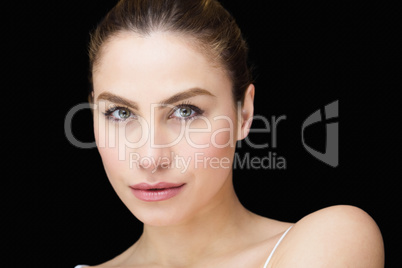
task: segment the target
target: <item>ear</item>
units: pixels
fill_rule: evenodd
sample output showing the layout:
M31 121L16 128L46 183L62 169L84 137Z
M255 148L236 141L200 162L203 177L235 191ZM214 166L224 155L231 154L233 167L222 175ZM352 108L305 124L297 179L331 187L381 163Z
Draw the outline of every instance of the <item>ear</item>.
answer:
M89 103L93 103L94 99L94 91L92 90L90 94L88 96L88 101Z
M238 116L239 116L238 120L240 129L239 130L238 135L238 139L236 140L241 140L245 138L249 134L249 130L250 130L253 118L254 110L254 100L255 88L253 84L250 84L247 89L245 93L244 101L240 111L238 111Z

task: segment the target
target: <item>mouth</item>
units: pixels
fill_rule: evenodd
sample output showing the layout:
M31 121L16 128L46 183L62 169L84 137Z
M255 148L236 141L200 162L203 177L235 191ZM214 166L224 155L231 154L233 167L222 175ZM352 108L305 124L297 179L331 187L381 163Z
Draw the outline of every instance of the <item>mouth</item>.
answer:
M170 183L162 182L154 185L151 185L146 183L142 183L130 186L132 192L139 200L150 202L161 201L169 199L179 194L184 187L185 183L176 184Z

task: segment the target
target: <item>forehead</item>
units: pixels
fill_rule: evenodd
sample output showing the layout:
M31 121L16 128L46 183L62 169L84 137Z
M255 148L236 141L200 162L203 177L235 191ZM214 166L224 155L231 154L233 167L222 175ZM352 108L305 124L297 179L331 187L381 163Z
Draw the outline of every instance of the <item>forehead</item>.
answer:
M156 96L160 99L168 97L172 94L188 88L199 87L213 91L217 94L231 92L231 82L223 70L214 64L188 41L184 37L164 32L154 33L148 36L139 36L132 33L125 32L111 38L102 49L98 64L94 67L93 78L95 96L105 91L109 91L127 96L144 97Z

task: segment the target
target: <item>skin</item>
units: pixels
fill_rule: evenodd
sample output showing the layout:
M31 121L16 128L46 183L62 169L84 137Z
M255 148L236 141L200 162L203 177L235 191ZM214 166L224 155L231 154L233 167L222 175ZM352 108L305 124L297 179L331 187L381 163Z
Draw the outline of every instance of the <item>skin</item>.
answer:
M263 267L266 259L280 237L289 226L294 225L275 252L268 267L370 267L383 267L383 246L380 232L371 217L358 208L347 206L330 207L307 216L295 224L268 219L252 213L242 206L233 188L231 164L235 151L235 142L247 136L253 113L254 85L250 85L247 89L243 106L237 110L231 95L231 82L224 70L201 53L183 37L173 33L157 32L145 37L126 32L113 37L103 46L100 59L94 69L93 77L94 87L93 97L98 108L94 113L94 126L96 142L109 180L117 194L132 213L144 223L143 235L129 249L113 259L95 267ZM151 115L151 105L191 88L205 89L213 95L195 95L184 100L202 109L205 113L190 121L182 120L178 112L172 114L172 107L184 101L177 102L167 107L156 108ZM186 183L181 192L176 196L167 200L155 202L141 201L133 195L129 186L144 182L152 184L159 182ZM116 95L137 103L136 109L130 108L131 115L136 114L121 123L108 119L103 115L109 106L122 104L103 99L106 93ZM151 119L156 132L155 144L169 144L179 136L183 126L193 131L188 136L164 148L155 148L149 139L138 148L126 148L124 144L136 142L148 134L144 122L151 125ZM196 166L194 161L196 152L205 158L229 159L223 167L210 164ZM130 165L130 156L134 153L144 158L165 159L161 163ZM185 172L175 165L172 153L191 160ZM193 145L208 145L208 148L197 148ZM195 131L208 128L209 121L210 131ZM222 115L225 119L213 120Z

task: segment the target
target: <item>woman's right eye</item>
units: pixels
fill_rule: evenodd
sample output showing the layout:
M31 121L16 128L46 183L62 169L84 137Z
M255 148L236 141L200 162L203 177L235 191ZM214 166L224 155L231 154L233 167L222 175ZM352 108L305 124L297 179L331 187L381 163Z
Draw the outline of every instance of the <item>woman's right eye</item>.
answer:
M107 111L106 110L105 116L109 119L115 121L124 121L135 115L127 108L123 107L115 107L113 108L112 108Z

